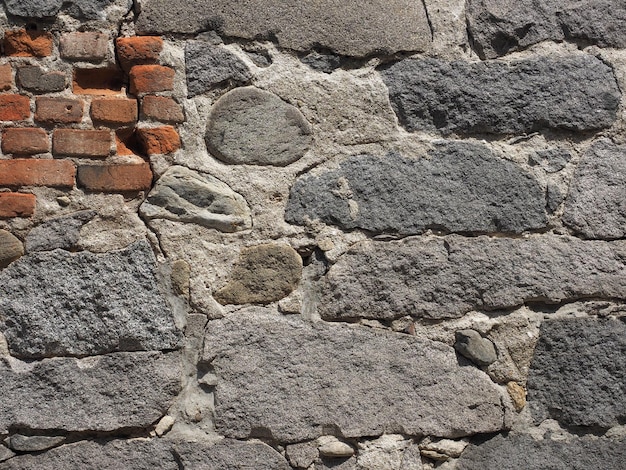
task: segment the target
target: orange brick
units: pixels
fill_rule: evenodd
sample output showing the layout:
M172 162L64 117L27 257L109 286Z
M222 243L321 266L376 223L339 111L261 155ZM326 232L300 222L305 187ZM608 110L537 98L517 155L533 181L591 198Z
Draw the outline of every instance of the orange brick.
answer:
M28 119L30 116L30 101L28 97L14 94L5 94L0 96L0 121L19 121Z
M138 111L137 100L133 99L119 98L110 98L106 99L93 99L91 106L91 117L94 122L116 125L128 125L133 124L137 121L138 115Z
M62 35L60 39L60 54L62 58L73 60L100 61L106 58L108 51L108 34L97 32L70 32Z
M164 122L179 123L184 122L185 117L183 111L182 106L172 98L149 95L143 98L141 108L143 119L150 119Z
M14 56L45 57L52 55L53 45L53 38L52 33L40 31L28 31L21 29L22 30L5 31L4 42L5 55Z
M89 190L97 191L110 192L138 191L149 189L152 184L152 172L148 163L140 164L95 165L83 165L78 167L78 183Z
M81 121L83 116L83 101L79 99L74 99L55 97L36 97L36 103L35 120L43 122L58 123L77 123Z
M18 187L19 186L40 186L63 187L70 187L74 186L76 170L73 163L68 160L24 159L13 159L11 160L0 160L0 186Z
M125 81L124 77L121 71L116 69L107 68L105 69L76 69L74 73L73 90L75 94L104 95L110 95L121 94Z
M5 91L11 89L12 85L13 85L12 68L10 64L4 64L0 66L0 91Z
M173 90L175 71L171 68L158 65L136 65L131 68L130 73L130 92L134 94L141 93L150 93L164 91L169 91Z
M163 47L163 41L161 37L141 36L139 37L131 37L119 38L116 40L117 52L120 63L124 69L128 71L132 65L152 63L156 63L158 60Z
M33 215L35 208L36 197L31 194L5 192L0 194L0 218L24 217L28 217Z
M68 129L56 129L53 133L53 153L55 156L88 157L107 157L110 152L112 139L110 130L90 130Z
M168 154L177 150L181 147L181 143L179 135L175 128L171 126L161 126L163 127L151 128L144 128L136 129L140 140L147 155L160 154Z
M136 128L121 128L116 131L116 151L117 155L137 155L143 153L137 137Z
M40 128L5 128L2 133L2 140L1 145L2 151L6 154L29 155L44 153L49 151L49 145L48 136L45 130Z

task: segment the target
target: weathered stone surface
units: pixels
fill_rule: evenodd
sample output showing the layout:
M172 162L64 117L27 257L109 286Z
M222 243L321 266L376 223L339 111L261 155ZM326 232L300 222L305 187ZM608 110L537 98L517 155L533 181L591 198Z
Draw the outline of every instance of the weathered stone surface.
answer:
M500 435L480 445L470 445L457 462L457 470L489 470L493 469L522 470L563 470L618 469L622 467L626 456L626 441L601 438L575 438L567 441L546 439L536 440L529 435L517 434L512 434L506 437Z
M426 455L435 460L447 460L450 458L458 458L462 453L468 444L467 440L460 440L442 439L427 437L419 443L419 448L423 454L428 454Z
M540 236L523 239L490 238L483 236L469 239L456 236L442 238L408 239L397 242L363 242L354 246L333 265L324 279L318 311L326 319L359 318L393 319L408 315L437 319L459 317L471 310L507 309L535 301L554 303L590 297L626 299L626 242L583 241L572 237Z
M138 34L191 33L215 29L221 35L248 39L271 38L282 47L298 50L305 50L321 47L344 55L355 56L366 56L370 54L425 50L432 40L427 16L422 3L406 0L375 0L364 3L341 2L334 0L288 3L276 0L264 0L253 5L242 1L220 0L201 0L191 3L184 0L141 0L141 12L137 24Z
M538 2L531 0L469 0L467 10L468 29L472 37L474 46L481 57L493 58L513 51L522 49L536 43L546 40L560 41L565 40L580 41L586 44L593 44L603 47L626 48L626 38L623 32L626 27L626 4L620 0L587 0L572 2L562 2L555 0Z
M285 217L288 222L302 224L315 219L347 229L359 228L374 232L394 232L402 234L418 234L430 229L458 232L520 232L544 227L547 223L545 191L532 176L513 163L498 157L483 145L450 142L439 145L431 151L431 159L409 159L396 154L379 157L364 155L352 157L342 163L339 168L316 176L306 175L297 180L291 190Z
M592 145L587 151L577 169L566 200L563 217L564 223L579 233L589 238L615 239L626 237L626 145L617 145L606 139L601 139Z
M240 257L233 269L230 280L227 285L215 292L214 296L217 301L223 304L235 304L258 303L265 304L282 299L291 293L296 287L302 276L302 259L294 249L287 245L266 244L245 248L241 252Z
M356 468L359 470L420 470L423 468L418 446L410 440L400 435L386 434L379 438L372 440L359 442L358 446L359 450L357 458L357 464Z
M2 462L11 458L15 456L16 454L12 451L6 447L2 445L0 445L0 462Z
M286 446L286 455L288 460L292 467L301 468L309 468L318 457L319 455L315 441L307 441L309 442L298 443Z
M154 256L146 242L138 242L123 250L100 255L84 252L74 254L59 250L36 253L23 257L0 273L0 310L2 314L2 330L6 337L12 355L23 358L38 358L54 356L80 356L106 353L115 351L170 350L180 346L182 334L175 328L172 313L159 289L156 278Z
M555 419L567 426L596 426L606 428L625 423L626 419L626 322L612 319L575 318L546 321L541 325L540 334L528 378L528 403L535 420L539 422L547 418Z
M235 314L224 319L209 322L205 339L204 361L210 362L218 379L216 388L215 423L218 432L229 437L244 438L253 435L271 436L280 442L296 442L319 437L327 429L336 429L343 437L374 436L393 431L416 435L461 436L469 434L496 431L504 427L500 391L485 374L475 368L459 366L452 348L444 344L405 335L344 324L310 323L294 318L247 312L246 315Z
M338 439L334 436L321 436L317 441L319 454L324 457L331 458L344 458L351 457L355 452L353 447L346 443Z
M483 338L477 330L468 329L464 330L460 330L455 333L456 340L454 347L460 354L469 359L476 364L482 366L488 366L497 360L497 354L493 343L489 339Z
M567 151L562 149L555 148L551 149L547 149L538 151L529 156L529 164L532 166L539 166L547 173L555 173L560 171L565 168L567 164L571 159L571 154Z
M74 17L88 19L95 19L100 17L104 9L113 3L120 0L73 0L69 1L59 0L5 0L7 12L12 15L31 18L42 18L55 16L61 11L62 5L65 11ZM125 3L130 6L131 0L127 0Z
M24 248L21 241L7 230L0 229L0 269L7 267L12 262L20 258L24 253Z
M172 166L159 179L145 201L140 207L140 214L147 219L164 219L188 223L193 223L225 232L234 232L249 229L252 225L251 211L243 197L234 191L227 185L213 176L199 173L181 166Z
M501 134L531 132L546 129L561 129L573 131L595 130L610 126L615 120L620 94L612 69L598 58L588 55L572 55L561 57L540 57L512 62L447 62L436 59L406 59L381 69L382 76L389 89L391 102L402 125L409 131L426 130L438 130L446 134L489 133Z
M214 45L206 41L186 41L185 46L185 59L188 97L192 97L204 93L225 82L237 85L242 85L249 81L252 76L244 62L233 53L219 45Z
M134 353L118 353L81 359L71 358L54 358L32 363L24 363L11 358L0 360L0 432L6 432L11 426L43 430L50 429L65 431L110 431L125 428L149 426L164 414L179 391L181 370L179 353L138 352Z
M301 158L307 151L311 143L311 126L297 108L284 102L274 94L252 87L245 87L233 90L221 97L214 105L209 115L205 139L208 149L214 156L227 163L236 164L269 165L284 166Z
M67 85L67 79L65 73L56 71L45 72L41 67L37 66L26 65L18 68L17 73L17 80L20 86L25 89L37 93L46 93L50 92L61 91L65 89Z
M224 439L213 445L183 444L176 445L176 452L185 469L230 470L290 470L288 463L280 454L268 445L261 442L244 442L231 439Z
M65 436L30 436L19 434L10 435L6 440L10 448L16 451L23 452L39 452L57 446L65 441Z
M75 247L79 240L81 227L95 217L97 213L94 211L86 210L77 212L73 214L49 220L31 230L27 236L25 242L27 252L46 251L57 249L70 250Z

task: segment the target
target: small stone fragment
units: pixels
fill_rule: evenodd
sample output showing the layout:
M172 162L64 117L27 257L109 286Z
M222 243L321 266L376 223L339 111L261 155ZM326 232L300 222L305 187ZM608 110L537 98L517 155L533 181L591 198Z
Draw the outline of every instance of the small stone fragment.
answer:
M175 422L175 418L169 415L165 415L159 422L155 428L156 435L160 437L167 433L171 429Z
M64 442L66 438L63 436L34 436L18 434L13 434L7 438L8 446L13 450L19 452L38 452L46 450L56 446Z
M460 330L455 333L456 339L454 346L458 352L475 363L480 366L487 366L497 360L497 355L493 343L488 339L481 336L479 332L469 329L464 330Z
M346 443L341 441L333 436L322 436L317 439L319 454L324 457L331 458L344 458L351 457L355 452L353 447Z
M25 241L27 253L31 253L39 251L50 251L58 248L66 250L70 250L76 246L80 237L80 229L97 215L96 211L86 210L61 217L49 220L31 230L27 236Z
M425 437L419 444L419 449L421 450L422 454L429 458L436 460L447 460L450 458L458 458L462 453L468 444L467 440L455 440L431 437Z
M507 383L507 391L514 405L516 411L519 412L525 407L526 403L526 392L524 388L516 382L512 381Z
M16 237L6 230L0 229L0 269L7 267L12 262L20 258L24 253L24 248L21 241Z
M190 289L189 283L190 281L190 275L191 269L189 264L184 260L177 260L172 263L172 271L171 275L172 283L174 290L177 294L189 299Z
M300 468L309 468L318 457L319 453L315 441L306 442L288 445L286 447L286 455L289 462L293 467Z
M4 445L0 445L0 462L3 462L15 456L16 454L6 447Z

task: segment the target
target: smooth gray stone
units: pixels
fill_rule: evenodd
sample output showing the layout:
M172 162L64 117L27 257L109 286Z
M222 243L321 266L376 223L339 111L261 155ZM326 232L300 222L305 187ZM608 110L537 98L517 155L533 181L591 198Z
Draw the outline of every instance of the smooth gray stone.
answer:
M587 426L607 428L624 423L626 419L626 326L625 319L591 318L572 318L544 321L541 326L539 339L529 371L527 400L535 421L540 422L547 418L557 419L564 426Z
M526 230L541 229L547 224L545 191L531 175L510 161L500 158L484 145L452 142L437 145L430 153L430 158L411 159L395 154L379 157L363 155L348 158L335 170L328 171L317 176L306 175L298 179L292 187L285 215L286 222L304 225L313 219L345 229L359 228L376 233L420 234L429 229L451 232L505 232L520 233Z
M85 210L74 213L70 215L48 220L42 224L32 229L28 234L25 241L26 247L26 251L29 253L40 251L48 251L56 249L70 250L75 247L79 240L80 236L80 229L97 215L97 211Z
M423 3L409 0L373 0L366 2L348 2L337 0L318 0L314 2L287 2L276 0L258 0L252 4L239 0L200 0L193 2L185 0L141 0L141 9L136 26L137 34L196 33L201 31L214 30L224 36L248 39L272 39L282 47L301 51L316 48L328 49L343 55L357 56L404 51L423 51L430 45L432 37Z
M163 174L149 194L146 200L140 207L140 214L146 219L164 219L186 223L192 223L224 232L235 232L250 229L252 225L251 211L243 196L235 192L226 184L211 175L200 173L181 166L172 166Z
M208 470L292 470L287 462L278 452L268 445L260 442L244 442L232 439L224 439L212 445L200 445L193 443L183 443L175 445L176 453L185 469Z
M47 72L38 66L25 65L27 66L22 66L17 69L17 82L21 88L37 93L46 93L65 90L67 84L67 79L65 73L58 71L51 71Z
M610 127L614 121L621 96L612 68L592 55L570 55L561 57L538 57L510 62L448 62L436 59L406 59L380 69L383 78L389 89L391 102L401 124L410 132L438 130L445 134L481 134L518 134L550 129L559 129L571 131L589 131Z
M14 450L20 452L36 452L43 451L56 446L64 442L66 438L63 436L34 436L17 434L13 434L7 438L9 447Z
M147 242L137 242L123 250L101 254L85 252L71 253L61 250L34 253L21 258L0 273L0 310L3 314L0 326L7 340L10 352L16 357L32 359L56 356L84 356L118 351L169 350L181 347L182 334L174 324L173 315L157 283L155 258Z
M602 47L611 47L622 48L626 47L626 4L621 0L590 0L574 1L544 0L540 2L532 0L469 0L467 7L468 32L471 36L474 47L481 57L494 58L529 46L545 40L560 41L579 41L584 44L593 44Z
M268 165L285 166L298 160L307 152L312 140L312 127L297 108L283 101L275 94L252 87L235 88L223 96L215 103L208 117L205 139L208 150L217 158L227 163L234 164Z
M186 41L185 46L185 55L187 90L188 97L192 97L209 91L215 87L225 83L232 85L242 85L249 81L252 76L247 66L234 54L220 45L213 45L206 41Z
M626 237L626 145L617 145L607 139L600 139L587 150L577 168L566 200L563 217L563 222L578 233L588 238L613 239Z
M27 363L11 358L0 359L0 433L15 427L40 430L73 431L113 431L125 428L146 428L163 416L180 390L181 362L179 353L138 352L134 353L118 353L81 359L71 358L56 358Z
M480 366L488 366L497 360L497 354L493 343L488 339L481 336L479 332L470 329L456 331L455 336L456 340L454 347L460 354L469 359L476 364Z
M245 315L238 313L221 320L210 321L207 328L203 361L209 363L218 379L215 391L215 422L217 433L239 439L257 436L271 438L283 443L292 443L317 438L331 430L348 439L363 436L376 436L387 433L457 437L479 433L495 432L504 428L501 392L488 376L476 368L459 366L453 348L441 343L401 334L344 324L310 323L297 318L272 315L248 310Z
M24 248L22 242L10 232L0 228L0 269L7 267L9 264L18 259L24 254Z
M317 308L323 318L331 320L360 318L393 319L406 315L435 319L460 317L471 310L494 310L514 308L532 302L558 303L591 297L596 298L626 299L626 242L584 241L573 237L544 235L521 239L479 237L466 238L455 235L441 238L432 237L391 242L364 241L355 245L334 264L322 280L321 297Z
M499 435L480 445L470 444L455 465L458 470L565 470L581 470L598 469L617 470L623 467L626 456L626 442L623 438L614 440L603 438L573 438L567 441L550 439L536 440L526 434L511 434L506 437Z

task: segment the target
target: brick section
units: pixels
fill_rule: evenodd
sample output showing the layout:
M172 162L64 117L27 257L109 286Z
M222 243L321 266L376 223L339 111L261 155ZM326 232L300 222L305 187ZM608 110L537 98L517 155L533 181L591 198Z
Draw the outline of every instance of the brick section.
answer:
M177 150L181 147L181 143L179 135L175 128L171 126L162 126L164 127L150 128L143 128L137 129L138 136L146 154L150 155L157 154L168 154Z
M91 106L91 117L94 122L103 123L111 125L128 125L133 124L137 121L138 115L138 109L137 100L133 99L119 98L106 98L104 99L93 99Z
M4 95L0 95L0 121L19 121L28 119L30 116L30 101L28 97L14 94L6 94Z
M108 50L108 35L100 32L73 32L63 34L60 39L60 53L62 58L73 60L98 61L104 60L107 56Z
M130 92L134 94L141 93L151 93L163 91L173 91L175 71L171 68L158 65L138 65L132 67L130 71Z
M0 194L0 218L24 217L28 217L33 215L35 209L36 197L31 194L5 192Z
M48 152L50 147L47 133L44 129L38 128L5 128L2 133L2 139L1 146L3 153L7 154L26 155L33 155Z
M121 128L116 131L115 140L116 138L116 151L117 155L130 155L143 154L142 149L137 136L136 128Z
M141 106L142 119L148 119L170 123L182 123L185 119L182 106L172 98L148 95L143 98Z
M55 97L38 97L36 100L35 120L40 122L61 123L77 123L81 121L83 116L83 101L79 99L74 99Z
M13 85L12 68L10 64L4 64L0 66L0 91L5 91L11 89L12 85Z
M107 157L110 152L112 139L110 130L90 130L68 129L56 129L53 133L53 153L55 156L88 157Z
M29 186L71 187L74 186L76 171L74 164L69 160L24 159L15 159L11 160L0 160L0 186L7 186L12 187Z
M65 73L58 71L45 72L41 67L28 65L17 68L17 82L21 88L37 93L46 93L60 91L64 90L67 86L67 78Z
M11 56L46 57L52 55L53 45L53 37L51 33L39 31L28 31L21 29L22 30L5 31L4 40L4 50L6 55Z
M73 90L75 94L106 95L111 95L120 94L125 84L125 79L122 72L117 69L105 68L107 69L76 69L74 73Z
M87 165L79 166L78 171L78 181L80 185L90 190L107 192L130 191L136 191L150 189L152 182L152 172L148 163L142 163L140 164L96 165Z
M117 52L120 64L127 72L133 65L153 63L157 62L163 47L163 41L161 37L142 36L140 37L133 37L119 38L116 40Z

